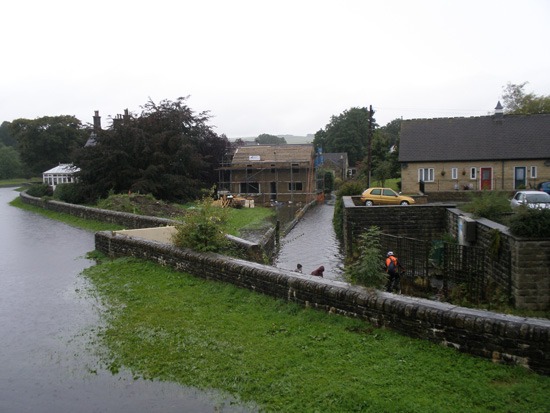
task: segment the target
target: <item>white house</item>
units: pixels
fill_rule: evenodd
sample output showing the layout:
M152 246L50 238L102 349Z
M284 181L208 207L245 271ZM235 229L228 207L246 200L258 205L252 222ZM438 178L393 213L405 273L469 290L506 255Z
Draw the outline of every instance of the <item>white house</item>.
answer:
M75 181L74 174L80 170L80 169L71 164L59 164L59 165L47 171L43 172L43 183L51 186L55 190L56 185L63 183L71 183Z

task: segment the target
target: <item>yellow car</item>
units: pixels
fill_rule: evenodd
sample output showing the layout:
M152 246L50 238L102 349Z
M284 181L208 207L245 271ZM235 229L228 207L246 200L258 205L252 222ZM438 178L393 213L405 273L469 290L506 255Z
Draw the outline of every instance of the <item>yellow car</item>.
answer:
M376 187L372 188L369 188L363 192L360 199L363 204L367 206L378 205L405 205L414 204L415 200L411 197L400 195L390 188L385 188Z

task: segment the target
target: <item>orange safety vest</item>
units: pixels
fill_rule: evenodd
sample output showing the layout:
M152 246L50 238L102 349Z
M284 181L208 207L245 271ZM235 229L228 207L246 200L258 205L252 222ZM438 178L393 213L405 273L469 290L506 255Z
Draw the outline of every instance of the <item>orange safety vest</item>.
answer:
M397 272L398 264L397 258L394 256L388 256L386 260L386 272L388 272L390 264L393 261L395 269L395 272Z

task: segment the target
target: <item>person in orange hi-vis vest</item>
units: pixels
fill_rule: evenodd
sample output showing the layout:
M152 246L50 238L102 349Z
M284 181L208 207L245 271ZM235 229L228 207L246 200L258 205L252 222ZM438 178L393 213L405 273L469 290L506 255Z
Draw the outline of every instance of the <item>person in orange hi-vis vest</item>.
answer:
M392 292L397 291L398 295L401 293L400 280L400 269L404 269L395 255L392 251L387 251L387 257L385 263L386 268L386 272L388 275L388 280L386 286L386 292Z

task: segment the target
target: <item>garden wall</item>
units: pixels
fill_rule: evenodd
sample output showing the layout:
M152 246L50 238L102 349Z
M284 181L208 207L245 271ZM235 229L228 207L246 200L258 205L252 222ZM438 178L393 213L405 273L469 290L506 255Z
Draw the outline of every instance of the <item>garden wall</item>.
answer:
M129 229L139 229L177 225L178 221L162 218L133 214L90 207L34 197L29 195L21 191L20 196L23 202L32 205L40 207L45 209L76 216L80 218L111 223L123 226ZM272 258L276 250L278 243L278 232L273 229L269 229L264 235L259 243L253 243L237 237L228 235L228 238L239 250L244 251L246 257L255 262L264 262L266 258Z
M540 239L531 239L514 237L505 226L481 218L475 220L475 239L467 245L483 248L486 252L485 263L485 276L512 298L514 307L522 309L550 310L550 238ZM370 226L375 225L388 234L425 240L441 240L446 233L458 239L458 221L460 216L472 216L456 208L454 204L432 204L408 206L367 207L356 204L351 197L343 197L344 205L343 227L344 231L344 249L346 254L350 254L359 235ZM499 248L494 248L495 231L499 233Z
M227 257L211 253L203 254L161 243L123 236L109 232L98 232L95 237L95 248L112 257L131 256L149 260L203 278L230 283L243 288L325 311L363 319L381 327L388 327L412 337L429 340L463 352L490 359L495 362L520 365L546 375L550 375L550 320L522 318L463 308L444 303L391 294L345 283L301 274L256 263Z

